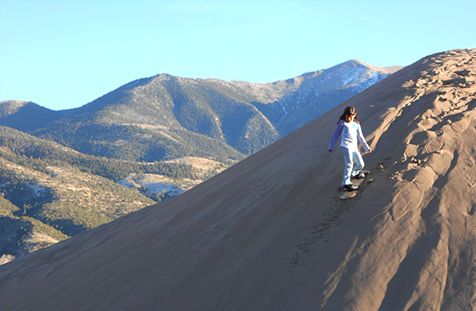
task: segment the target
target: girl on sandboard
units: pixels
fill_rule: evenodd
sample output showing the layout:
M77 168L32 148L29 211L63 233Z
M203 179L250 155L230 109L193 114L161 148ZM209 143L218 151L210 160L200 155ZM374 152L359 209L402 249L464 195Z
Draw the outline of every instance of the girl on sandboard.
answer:
M355 191L359 188L357 185L353 185L351 181L352 178L366 178L366 172L362 171L364 167L364 162L361 153L359 152L358 143L359 142L364 150L364 154L368 153L372 151L364 138L360 124L358 120L358 115L355 107L350 106L346 107L337 124L337 127L333 135L330 139L328 145L328 151L332 152L335 144L340 136L342 136L340 143L341 150L344 156L344 168L341 186L345 191Z

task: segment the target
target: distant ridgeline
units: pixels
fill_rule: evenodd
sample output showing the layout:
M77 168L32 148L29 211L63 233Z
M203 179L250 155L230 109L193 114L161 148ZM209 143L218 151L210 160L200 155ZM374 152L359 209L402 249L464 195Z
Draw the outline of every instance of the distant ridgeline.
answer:
M52 111L33 103L19 102L4 102L0 104L0 125L9 126L42 138L53 140L83 153L111 158L145 161L149 162L188 156L203 157L223 162L230 160L239 160L259 150L362 91L389 75L388 70L371 67L355 61L349 61L328 69L307 73L295 78L266 84L208 79L190 79L163 74L134 81L115 90L80 108L60 111Z

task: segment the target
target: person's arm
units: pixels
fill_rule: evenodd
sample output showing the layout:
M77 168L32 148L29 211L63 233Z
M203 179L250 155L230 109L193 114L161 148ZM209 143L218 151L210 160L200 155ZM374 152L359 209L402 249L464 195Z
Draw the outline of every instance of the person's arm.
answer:
M359 123L357 130L357 137L360 143L364 149L364 153L371 152L371 149L367 143L363 134L362 131L360 124Z
M329 152L333 151L334 147L335 144L341 134L343 127L343 123L340 121L338 124L336 129L333 135L329 141L328 144L328 150Z

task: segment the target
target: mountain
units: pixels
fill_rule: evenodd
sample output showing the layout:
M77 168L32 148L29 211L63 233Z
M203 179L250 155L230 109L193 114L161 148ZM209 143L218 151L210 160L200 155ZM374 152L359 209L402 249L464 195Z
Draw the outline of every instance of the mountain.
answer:
M30 122L25 116L32 109L39 109L33 104L24 105L33 108L16 110L1 108L12 106L11 102L0 103L0 109L11 111L7 116L0 115L0 124L22 130L39 137L52 140L86 154L127 160L154 161L186 157L201 157L223 162L240 160L288 134L336 105L360 92L389 75L389 70L376 68L356 61L349 61L328 69L307 73L295 78L266 84L210 79L196 79L177 77L165 74L137 80L123 86L80 108L55 112L47 110L41 112L41 121Z
M149 207L0 267L0 299L4 308L10 310L94 309L221 310L466 310L475 308L476 202L474 188L476 181L476 49L450 51L431 55L401 70L298 130L158 208ZM366 137L374 151L365 160L375 179L354 200L342 201L336 197L343 163L339 155L327 152L327 141L334 130L337 120L346 105L356 105Z
M399 67L385 68L381 68L369 65L356 60L352 60L324 70L307 73L292 80L292 84L299 85L295 92L281 98L277 104L269 106L281 113L278 120L274 120L281 137L286 135L299 128L315 118L330 110L339 104L361 92L401 68ZM275 113L269 115L275 115Z
M110 221L126 214L183 192L224 168L223 163L215 163L205 159L189 158L166 162L144 163L101 158L83 154L50 141L41 139L7 127L0 127L0 264L47 246L79 233Z

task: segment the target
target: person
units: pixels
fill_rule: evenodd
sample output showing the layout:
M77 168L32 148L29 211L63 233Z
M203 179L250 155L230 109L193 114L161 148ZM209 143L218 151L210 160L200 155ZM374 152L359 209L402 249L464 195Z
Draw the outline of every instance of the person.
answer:
M357 108L350 106L346 107L337 124L337 127L328 144L328 151L332 152L339 136L342 136L340 146L343 153L345 163L341 185L344 190L349 191L355 191L359 188L357 185L353 185L351 181L352 178L365 178L367 172L363 171L364 163L361 153L359 152L358 141L364 150L364 154L372 151L364 138L360 124L358 120Z

